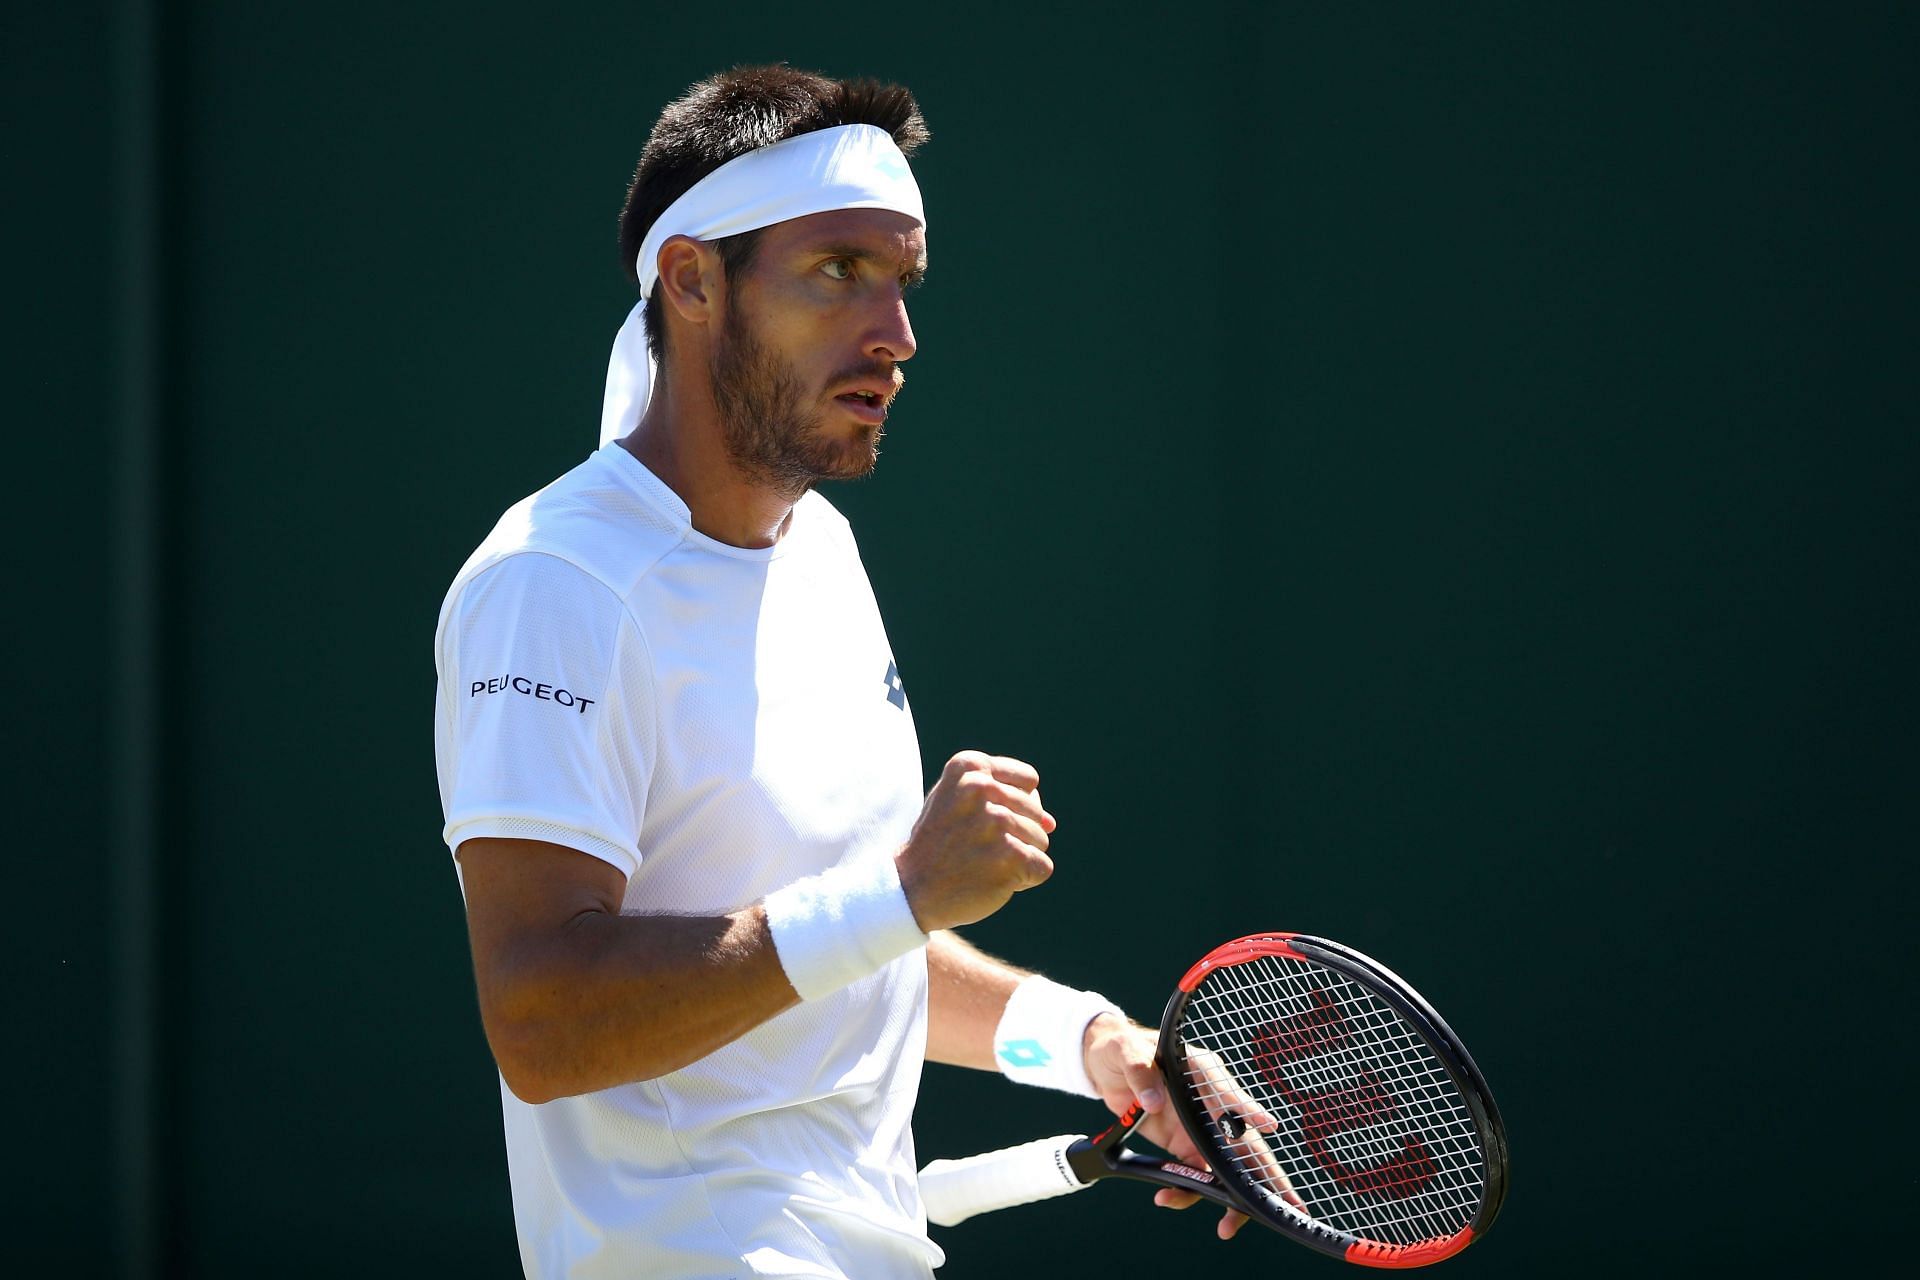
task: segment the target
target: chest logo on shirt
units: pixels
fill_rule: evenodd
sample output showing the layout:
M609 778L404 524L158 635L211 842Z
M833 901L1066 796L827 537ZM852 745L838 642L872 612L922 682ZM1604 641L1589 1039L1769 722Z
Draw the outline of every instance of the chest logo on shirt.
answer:
M898 708L905 710L907 703L903 682L896 663L890 658L885 676L886 694L887 700Z

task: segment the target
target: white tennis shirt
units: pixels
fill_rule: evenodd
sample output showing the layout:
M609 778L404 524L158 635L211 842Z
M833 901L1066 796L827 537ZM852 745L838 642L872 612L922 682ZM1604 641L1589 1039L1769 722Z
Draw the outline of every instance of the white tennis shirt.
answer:
M846 521L816 493L800 500L784 537L771 549L736 549L694 531L684 502L618 444L605 445L564 477L510 509L457 575L442 608L437 637L436 752L448 848L475 837L530 838L583 850L628 875L623 912L715 916L739 909L794 880L850 859L893 856L923 803L915 729L873 595ZM799 1005L687 1067L660 1078L533 1106L501 1088L516 1225L527 1275L536 1277L922 1277L945 1259L926 1234L909 1123L926 1047L926 969L923 949L828 997Z

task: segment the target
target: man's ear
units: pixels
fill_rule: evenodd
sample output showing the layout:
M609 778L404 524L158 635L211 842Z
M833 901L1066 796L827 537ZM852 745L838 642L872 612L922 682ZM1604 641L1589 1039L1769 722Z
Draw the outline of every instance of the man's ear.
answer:
M658 288L667 306L689 324L705 326L716 318L723 268L718 255L709 245L685 236L672 236L662 245L657 261L659 276Z

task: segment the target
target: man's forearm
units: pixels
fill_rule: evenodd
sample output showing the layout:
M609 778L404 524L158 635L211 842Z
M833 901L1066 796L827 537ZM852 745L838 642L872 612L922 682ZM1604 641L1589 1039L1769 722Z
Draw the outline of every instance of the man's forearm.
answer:
M686 1066L800 1002L782 968L760 905L724 917L624 916L598 911L583 913L540 944L503 957L492 974L480 974L483 1018L491 1047L510 1089L524 1100L537 1103L655 1077Z
M927 951L929 978L929 1021L928 1060L985 1070L996 1070L993 1036L1010 994L1029 973L988 955L950 931L942 930L930 935Z
M539 953L514 957L515 973L497 975L483 1008L489 1039L510 1088L525 1101L540 1102L662 1075L696 1061L799 1002L781 967L762 908L757 905L725 917L621 916L592 911L577 917ZM1028 972L987 955L949 930L929 937L929 1060L993 1071L993 1035L1008 998Z

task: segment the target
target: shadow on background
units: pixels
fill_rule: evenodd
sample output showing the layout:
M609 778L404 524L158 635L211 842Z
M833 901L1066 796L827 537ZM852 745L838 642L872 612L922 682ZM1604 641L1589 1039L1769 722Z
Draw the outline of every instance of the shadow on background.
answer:
M1873 1079L1913 1042L1890 997L1911 953L1899 884L1911 853L1915 788L1914 19L1910 9L1484 7L1469 14L1222 4L826 12L766 3L712 8L186 4L73 5L5 18L16 303L14 442L14 986L26 1074L4 1197L20 1216L0 1254L68 1275L517 1275L494 1076L481 1039L430 764L431 629L446 582L500 510L592 449L606 348L630 301L614 257L614 218L644 131L667 98L724 63L775 59L913 85L935 133L920 163L934 269L914 313L921 347L876 481L829 492L853 520L908 683L929 770L976 745L1035 760L1061 824L1056 879L970 932L983 946L1118 998L1149 1021L1188 962L1231 935L1279 927L1335 936L1397 967L1445 1012L1485 1066L1512 1129L1516 1181L1501 1224L1457 1270L1614 1274L1664 1254L1773 1274L1828 1259L1833 1227L1907 1220L1913 1123ZM944 1231L948 1277L1086 1273L1118 1241L1139 1273L1229 1251L1243 1266L1327 1267L1271 1237L1218 1246L1206 1221L1150 1210L1147 1190L1113 1186ZM1098 1123L1094 1104L930 1067L916 1130L924 1159Z

